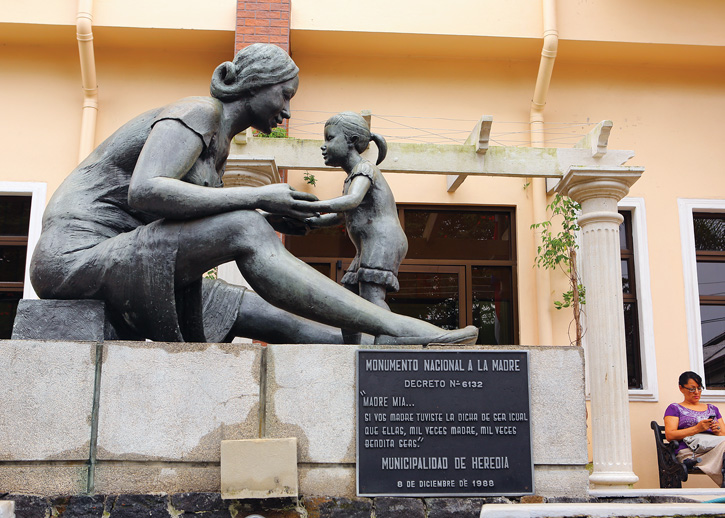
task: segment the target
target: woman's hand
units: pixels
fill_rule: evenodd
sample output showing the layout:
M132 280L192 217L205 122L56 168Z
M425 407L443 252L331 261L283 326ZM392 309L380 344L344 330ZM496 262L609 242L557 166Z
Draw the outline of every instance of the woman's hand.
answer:
M257 207L270 213L286 215L298 219L304 219L316 215L316 212L312 206L312 202L317 201L317 197L313 194L300 191L297 191L287 184L274 184L255 188L257 191Z
M712 420L712 424L710 430L716 435L725 435L725 430L723 427L723 422L722 418L718 420Z
M289 235L293 235L304 236L310 231L311 227L306 222L306 220L302 220L283 215L266 213L263 212L263 214L270 225L278 232Z
M712 429L713 427L717 425L716 421L711 419L705 419L703 420L698 422L698 424L694 427L698 430L694 433L698 433L705 432Z

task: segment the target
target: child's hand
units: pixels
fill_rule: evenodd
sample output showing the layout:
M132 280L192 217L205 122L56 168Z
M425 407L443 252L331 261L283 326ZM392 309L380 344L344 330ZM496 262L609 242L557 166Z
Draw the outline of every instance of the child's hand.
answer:
M335 213L327 213L321 215L319 214L305 219L304 222L311 228L318 228L334 226L341 224L344 220L341 214Z
M312 229L316 228L320 228L322 222L322 218L318 213L318 215L304 219L304 223L307 225Z

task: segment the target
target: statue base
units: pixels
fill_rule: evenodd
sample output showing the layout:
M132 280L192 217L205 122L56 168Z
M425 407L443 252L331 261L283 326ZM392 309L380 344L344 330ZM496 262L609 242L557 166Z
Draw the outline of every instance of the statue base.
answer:
M221 491L221 443L228 440L296 438L299 495L356 498L355 350L377 348L381 346L321 345L275 345L101 341L0 340L1 396L5 418L0 428L0 476L3 491L44 495L185 493ZM530 394L535 496L585 498L588 491L587 453L582 349L575 347L503 347L467 346L456 350L527 350L530 356ZM566 372L566 391L561 388L561 372ZM419 345L395 348L420 350Z

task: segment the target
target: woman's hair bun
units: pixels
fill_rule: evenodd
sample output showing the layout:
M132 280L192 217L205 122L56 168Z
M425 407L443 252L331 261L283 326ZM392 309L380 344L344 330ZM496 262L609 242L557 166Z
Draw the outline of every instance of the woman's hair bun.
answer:
M297 76L299 70L294 62L285 51L276 45L263 43L255 43L239 51L236 55L233 62L228 61L221 64L216 68L213 74L210 87L211 95L223 101L232 101L249 94L254 90L263 87L285 82Z

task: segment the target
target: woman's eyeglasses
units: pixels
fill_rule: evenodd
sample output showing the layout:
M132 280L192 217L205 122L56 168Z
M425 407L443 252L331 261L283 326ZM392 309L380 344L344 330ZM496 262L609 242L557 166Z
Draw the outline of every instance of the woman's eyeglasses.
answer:
M703 391L703 388L701 387L692 388L688 387L681 387L689 391L690 393L701 392Z

